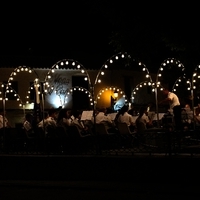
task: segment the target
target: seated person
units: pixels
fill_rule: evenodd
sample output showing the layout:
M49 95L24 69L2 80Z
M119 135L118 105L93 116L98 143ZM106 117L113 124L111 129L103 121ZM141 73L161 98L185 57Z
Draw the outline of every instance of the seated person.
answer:
M5 113L2 109L0 112L0 129L4 127L5 125L6 128L10 128L11 126L8 121L7 117L6 116L6 110Z
M43 128L44 131L45 129L45 134L47 134L47 127L49 126L56 127L56 124L54 119L50 117L48 112L44 112L44 117L43 115L44 119L43 119L36 125L39 127Z
M184 131L186 129L191 129L192 127L193 122L194 124L193 113L192 108L191 110L189 103L188 105L187 103L183 109L182 108L181 114L183 126Z
M150 119L149 121L149 119L146 113L147 113L147 108L145 107L141 107L139 111L139 115L136 120L136 127L137 133L144 133L144 131L148 128L152 126L152 123Z
M54 132L56 127L57 127L57 124L55 118L55 110L51 109L47 112L44 112L44 119L43 119L39 122L37 126L40 127L44 128L45 134L46 135L51 132L52 133Z
M65 108L61 109L58 115L57 122L57 126L60 126L63 127L67 132L69 125L70 127L73 120L72 112L71 109L63 109Z
M98 125L98 123L102 123L104 124L106 128L109 133L116 133L117 131L117 129L116 129L114 124L109 115L107 115L107 109L105 108L100 108L100 110L99 108L97 112L96 110L95 121ZM92 121L94 124L94 117L92 117Z
M73 127L73 125L77 127L81 136L84 136L91 135L91 132L88 126L83 123L83 121L81 121L81 118L82 112L77 110L78 111L76 111L73 113L74 119L71 124Z
M32 114L31 113L27 113L25 116L25 121L23 123L23 127L28 136L34 136L35 135L34 130L33 121L34 123L34 118Z
M129 110L128 109L128 114L133 115L131 116L136 116L137 115L137 111L136 111L134 103L131 103L131 106Z
M117 123L127 123L128 127L129 125L130 131L134 131L135 129L135 123L134 119L132 115L128 113L128 106L124 105L121 109L116 117L117 117Z
M3 108L0 112L0 137L2 137L4 135L5 131L7 132L11 126L6 116L6 111L3 111ZM5 128L7 129L4 129Z

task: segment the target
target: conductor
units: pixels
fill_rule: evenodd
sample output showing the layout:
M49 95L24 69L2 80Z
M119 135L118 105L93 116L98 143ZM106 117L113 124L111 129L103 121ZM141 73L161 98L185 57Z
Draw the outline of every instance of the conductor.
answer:
M175 93L171 92L166 88L164 88L162 92L163 92L163 94L167 97L158 103L162 104L165 103L169 103L169 108L172 113L174 117L174 121L175 129L177 130L181 130L182 126L181 113L181 107L180 102L178 97Z

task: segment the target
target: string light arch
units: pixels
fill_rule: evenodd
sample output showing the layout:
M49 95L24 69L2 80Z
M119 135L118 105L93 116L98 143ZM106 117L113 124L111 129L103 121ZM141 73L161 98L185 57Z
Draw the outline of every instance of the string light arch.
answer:
M193 74L192 73L191 88L192 103L193 113L194 111L195 104L198 104L200 101L200 82L199 84L200 77L200 73L199 75L200 69L200 64L198 64L195 68ZM194 101L196 100L197 102Z
M13 92L15 97L17 101L21 101L20 102L19 106L23 108L24 109L25 109L24 106L25 108L25 103L21 100L20 95L16 92L17 91L13 89L12 84L12 80L13 82L15 78L18 74L24 72L22 73L27 73L32 74L33 72L35 76L38 77L38 74L31 68L27 66L26 66L22 65L24 66L19 66L14 69L9 76L9 77L6 83L3 85L1 86L5 87L5 93L3 94L2 101L4 102L3 105L5 110L5 101L8 101L9 100L7 96L8 93L12 93Z
M49 88L53 89L54 86L49 84L49 80L52 78L52 74L56 73L55 72L55 70L62 69L68 70L70 69L74 69L81 70L79 71L83 74L85 74L85 76L84 80L89 82L89 86L91 86L91 82L90 77L87 71L82 64L75 60L71 59L64 59L62 60L61 60L55 63L48 72L45 78L44 85L44 92L47 93Z
M121 52L118 53L112 56L108 59L104 63L101 67L98 73L94 82L94 85L98 84L96 83L101 83L102 81L100 77L100 76L104 76L105 75L105 71L108 70L109 66L113 65L117 61L121 59L130 59L130 55L126 52L123 53Z
M90 101L90 105L93 105L93 100L91 92L85 88L79 86L75 86L73 87L68 89L68 90L65 96L64 97L65 100L64 100L63 105L65 104L68 97L68 95L72 95L74 91L78 91L83 92L88 95L89 101ZM59 97L61 102L62 102L62 98L61 95L57 94Z
M143 81L141 82L135 86L136 87L132 90L131 95L131 103L134 103L135 97L138 93L140 89L147 86L151 86L151 91L154 92L155 92L155 88L156 82L150 81Z
M55 88L55 84L50 84L50 80L51 80L53 75L56 71L57 70L61 69L65 70L69 70L71 69L79 71L85 76L84 79L84 80L88 82L88 84L90 92L92 90L90 77L87 71L83 65L79 62L75 60L71 59L64 59L55 63L48 72L46 76L43 85L45 95L46 94L52 94L52 92L56 94L59 98L60 99L60 103L62 106L66 103L67 93L69 92L70 88L66 88L65 93L65 95L63 92L59 93L59 91ZM80 89L84 89L80 86L79 87ZM89 90L87 89L85 88L85 90ZM63 102L61 99L63 98ZM78 86L74 87L77 88ZM62 98L61 97L62 95Z
M153 82L152 78L148 69L144 63L140 62L138 62L139 66L143 67L142 68L142 71L146 72L146 74L145 78L149 79L149 82Z
M125 93L121 88L114 86L109 86L111 87L106 87L102 89L98 92L96 98L95 103L97 106L98 100L100 100L103 93L107 91L111 91L112 92L117 91L125 100L125 104L129 102L127 97Z
M20 95L15 91L17 90L14 90L11 86L7 86L6 82L4 85L2 82L1 86L2 88L6 88L6 90L4 96L5 97L1 96L0 99L1 100L3 100L3 98L7 101L9 100L7 96L8 92L9 94L13 94L13 95L16 99L16 100L20 102L19 105L19 107L23 107L25 105L21 99ZM0 91L0 94L3 95L3 92Z
M176 93L178 88L179 88L181 84L185 84L183 85L188 87L186 87L189 92L191 89L191 83L190 79L187 79L185 75L182 76L178 77L175 82L173 86L172 87L172 92Z
M183 64L178 60L174 58L169 58L165 60L161 63L161 64L157 72L156 81L157 86L161 85L161 81L163 81L159 79L161 79L162 76L163 78L163 73L165 72L165 68L167 68L167 66L170 70L171 69L171 65L175 66L177 68L175 69L180 69L179 75L180 77L180 75L183 76L185 71L185 68ZM160 87L161 91L163 88L164 87ZM181 74L180 73L181 71Z
M10 75L7 82L7 86L11 86L12 84L12 80L13 82L15 75L16 77L18 73L23 72L30 73L34 73L38 79L38 75L32 68L25 66L19 66L13 70Z
M196 66L192 75L192 84L191 82L192 86L192 89L195 90L196 90L199 85L197 85L198 79L200 79L200 73L199 75L200 69L200 64Z
M25 96L26 100L26 104L31 104L35 103L31 100L31 96L29 96L35 92L35 88L37 84L38 92L39 97L42 93L42 86L40 81L37 77L32 84L28 87L28 89L26 93L26 98Z
M25 117L25 104L22 100L20 96L12 87L7 85L7 84L2 83L1 86L2 90L3 88L7 88L4 94L2 93L4 92L0 91L0 95L4 95L0 97L0 100L3 101L4 101L4 110L5 108L5 101L9 101L9 99L7 97L8 92L9 94L13 94L13 95L19 103L19 107L23 109L23 113Z

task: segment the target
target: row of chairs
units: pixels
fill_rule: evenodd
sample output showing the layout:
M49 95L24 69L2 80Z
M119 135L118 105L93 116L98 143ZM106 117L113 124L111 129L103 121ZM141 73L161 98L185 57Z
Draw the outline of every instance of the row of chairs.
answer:
M34 135L30 135L29 133L25 131L22 124L16 124L15 128L5 128L5 136L3 141L2 139L3 146L4 151L10 153L14 152L21 153L59 153L63 152L70 153L78 153L90 151L94 152L99 149L120 148L126 145L131 145L134 133L130 132L129 128L125 124L121 124L118 128L119 128L119 134L110 134L106 129L104 124L96 124L93 130L93 134L85 136L82 136L79 132L77 126L68 126L67 131L62 127L48 127L48 134L45 134L43 128L37 128Z
M95 133L97 137L98 143L98 150L100 154L102 151L103 150L108 150L112 149L117 151L118 150L126 149L130 149L134 147L134 144L136 140L136 134L135 130L134 132L131 131L126 123L118 123L117 128L115 132L108 132L105 125L102 123L95 125Z
M30 135L23 129L22 125L17 125L16 128L7 129L5 132L5 136L3 142L3 148L4 152L13 153L15 152L20 153L33 153L56 154L80 154L85 153L94 154L98 153L99 155L104 150L116 150L139 148L141 148L137 150L142 151L151 152L160 150L164 151L169 149L169 139L166 134L164 130L150 130L145 132L143 139L138 136L136 131L130 131L129 127L124 123L118 123L117 128L118 132L112 133L108 132L104 124L95 124L93 131L93 134L85 136L80 135L77 126L69 126L67 131L62 127L57 127L55 128L49 127L47 135L42 128L39 128L35 131L36 135Z

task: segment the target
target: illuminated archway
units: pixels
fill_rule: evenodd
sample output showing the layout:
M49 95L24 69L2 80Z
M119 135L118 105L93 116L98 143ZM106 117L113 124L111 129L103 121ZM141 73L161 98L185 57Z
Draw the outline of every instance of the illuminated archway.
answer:
M156 85L155 87L155 84L157 83L150 81L142 81L141 83L137 84L133 90L132 89L131 97L131 101L132 103L136 103L135 101L136 95L138 95L140 91L141 96L142 94L142 99L144 99L144 101L140 101L140 103L137 102L137 104L146 104L150 102L155 101L155 96L154 94ZM147 87L145 92L141 93L142 92L141 89L145 87ZM144 97L144 95L148 95L148 97ZM147 103L145 100L148 100ZM146 91L149 90L148 92ZM149 93L151 94L148 94Z
M185 106L183 105L190 102L189 101L191 100L191 94L192 96L191 91L191 83L190 79L186 78L186 76L184 75L179 77L178 77L174 84L172 88L172 92L176 93L178 95L181 105ZM191 102L190 103L191 105Z
M120 52L112 56L103 63L105 64L103 64L98 72L98 73L95 79L94 84L95 86L97 83L101 83L101 81L100 76L104 76L105 75L105 71L112 65L121 59L129 59L130 57L131 56L126 53L128 52L121 53L123 52Z
M4 97L6 102L7 101L11 99L8 98L8 94L12 94L13 96L16 100L17 101L19 102L19 107L22 107L23 108L25 104L23 102L20 96L12 87L2 83L1 86L1 88L6 88L6 89L5 93L4 91L0 91L0 96L1 94L0 100L2 101Z
M159 119L158 114L158 89L159 87L161 91L162 89L168 85L168 89L171 90L173 89L174 84L176 81L178 77L184 76L185 72L185 68L183 64L178 60L174 58L169 58L165 60L164 60L161 64L157 72L156 79L155 97L156 101L156 105L157 119ZM167 78L162 75L167 75L167 70L171 72L169 73ZM168 84L171 84L171 88L169 87L170 85ZM158 121L158 125L159 127L159 123ZM173 70L172 72L170 71ZM161 86L162 85L164 86Z
M116 86L110 86L103 88L98 92L96 97L95 104L97 106L98 102L101 99L103 103L101 104L99 103L102 106L98 106L99 107L105 107L110 108L114 111L116 111L120 109L123 105L128 104L129 104L128 98L127 97L122 89ZM117 95L115 98L114 94L116 91Z
M37 79L38 77L38 76L36 72L31 68L26 66L19 66L13 70L10 75L7 82L7 86L11 86L12 85L12 81L14 81L14 77L17 76L18 73L24 72L29 73L33 73L34 72L36 76Z
M185 72L185 68L183 64L178 60L173 58L169 58L165 60L164 60L161 64L157 72L156 81L157 85L166 85L166 83L170 84L168 83L174 84L178 77L183 76L184 76ZM164 73L165 75L167 71L167 69L170 73L168 77L163 77ZM172 72L170 71L173 70ZM167 78L166 80L164 79ZM171 79L173 78L174 80Z
M44 93L47 95L52 96L52 98L50 100L55 103L52 104L57 105L57 107L62 106L66 104L66 100L67 94L72 87L73 86L69 85L69 80L64 80L64 79L59 83L55 81L53 82L52 78L56 70L66 70L75 69L82 74L85 75L84 80L89 82L88 83L88 84L90 92L92 90L90 77L87 71L82 64L81 64L77 61L70 59L64 59L55 63L48 72L45 78L43 86L44 88Z
M19 94L13 89L12 84L12 80L13 82L15 78L18 74L24 72L22 73L27 73L31 74L34 73L35 77L38 77L37 73L31 68L26 66L19 66L13 70L10 75L6 83L5 84L5 91L2 95L3 107L4 111L6 106L6 101L9 100L7 96L8 96L8 93L10 93L14 92L16 97L18 98L15 100L22 102L19 105L24 111L25 107L24 109L25 105L21 99Z
M19 107L23 109L23 115L25 118L25 102L24 104L20 96L12 87L7 85L7 83L2 83L1 86L0 97L0 101L2 101L3 105L3 116L4 120L6 116L5 115L5 106L7 101L11 100L15 100L19 102ZM10 96L11 94L12 98L11 96L12 99L8 98L8 94ZM5 123L3 123L3 126L5 126Z
M199 97L200 100L200 81L199 82L200 78L200 65L197 65L194 70L193 74L192 75L191 86L192 92L193 90L194 96L195 96Z
M56 94L59 96L61 104L62 102L65 103L61 106L64 108L66 103L67 103L68 95L73 95L74 90L75 91L79 91L84 93L87 94L88 98L90 102L90 105L93 106L93 100L91 92L85 88L79 86L75 86L71 88L68 88L68 89L65 96L61 96L60 94ZM65 99L62 99L63 98Z

